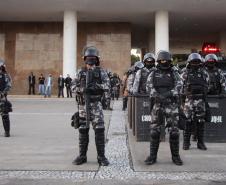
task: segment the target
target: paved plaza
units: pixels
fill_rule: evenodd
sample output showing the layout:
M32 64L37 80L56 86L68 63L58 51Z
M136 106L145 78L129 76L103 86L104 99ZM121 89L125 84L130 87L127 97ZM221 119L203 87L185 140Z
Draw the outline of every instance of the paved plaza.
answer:
M155 184L170 185L179 184L192 185L190 184L205 185L226 184L226 143L207 143L208 151L203 151L197 150L194 143L189 151L181 151L181 157L184 161L184 165L179 167L173 164L171 160L168 141L161 143L158 158L158 163L152 166L148 166L144 165L144 159L148 154L149 146L149 142L136 142L135 139L127 125L127 113L122 111L122 100L113 102L113 111L105 111L106 135L106 154L111 164L107 167L99 167L96 158L96 151L94 139L94 132L90 128L90 139L88 155L88 162L81 166L76 166L71 163L78 153L78 131L74 129L70 126L70 120L71 116L76 110L76 105L74 99L62 99L54 98L46 99L38 97L21 97L13 96L9 98L13 105L13 113L11 113L11 138L4 138L2 124L0 124L0 185L35 185L39 184L58 185L87 184L85 185L106 184L110 185L117 184Z

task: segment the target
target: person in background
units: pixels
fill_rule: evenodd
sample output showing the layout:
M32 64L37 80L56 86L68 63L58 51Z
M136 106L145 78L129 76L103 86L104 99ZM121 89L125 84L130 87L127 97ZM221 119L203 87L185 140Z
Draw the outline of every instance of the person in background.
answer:
M45 84L44 86L45 80L45 76L44 78L43 74L41 74L38 80L39 80L39 95L45 95Z
M28 78L29 89L28 94L30 95L32 94L30 93L35 94L35 75L33 75L33 72L31 72Z
M72 79L68 73L67 76L65 79L65 83L67 95L67 98L70 98L68 97L72 98L71 84L72 80Z
M46 96L51 97L51 94L53 82L52 76L50 73L49 75L46 79L45 81L45 85L46 89L45 88L45 93L44 97L48 97Z
M64 87L64 82L65 82L63 77L61 74L58 79L58 98L60 98L60 96L64 97L64 91L63 93Z

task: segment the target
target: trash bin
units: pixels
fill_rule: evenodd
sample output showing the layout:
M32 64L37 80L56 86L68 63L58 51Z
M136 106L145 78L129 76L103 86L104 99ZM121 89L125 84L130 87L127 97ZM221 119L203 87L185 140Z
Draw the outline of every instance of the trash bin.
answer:
M212 96L208 96L207 100L210 107L211 113L211 122L206 122L205 127L205 141L208 142L226 142L226 97L221 99L218 98L218 96L210 95Z
M151 104L149 96L139 96L135 97L135 123L134 127L136 139L136 141L150 141L150 127L151 119L150 110Z

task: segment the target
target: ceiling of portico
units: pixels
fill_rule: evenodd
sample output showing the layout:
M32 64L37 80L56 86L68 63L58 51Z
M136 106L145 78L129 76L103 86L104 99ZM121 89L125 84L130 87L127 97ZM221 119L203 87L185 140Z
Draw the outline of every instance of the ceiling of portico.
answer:
M63 12L66 10L73 10L77 11L78 21L85 22L129 22L134 25L148 28L150 27L154 28L154 12L161 10L168 10L170 13L170 29L174 31L174 33L185 31L188 29L194 31L202 31L206 29L211 32L217 32L226 29L226 0L0 0L0 21L27 21L31 22L38 21L44 22L53 21L63 21Z

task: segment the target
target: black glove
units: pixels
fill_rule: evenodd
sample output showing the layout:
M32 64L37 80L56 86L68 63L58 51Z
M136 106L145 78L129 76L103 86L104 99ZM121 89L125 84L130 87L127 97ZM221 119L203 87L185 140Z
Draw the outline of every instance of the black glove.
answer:
M95 91L94 90L93 88L84 88L83 91L83 93L87 94L91 94Z
M226 97L224 94L219 94L218 97L220 99L222 99Z
M180 102L180 98L179 95L174 95L172 98L172 99L175 103L179 103Z
M153 97L155 103L158 103L165 102L166 99L163 95L159 94L157 95L159 96Z
M95 83L90 83L87 88L84 88L83 92L86 94L98 95L103 94L104 90L102 89L101 84Z
M168 98L172 97L173 95L171 91L167 91L167 92L161 94L163 97Z
M6 91L2 91L0 94L1 97L6 97L7 96L7 92Z

